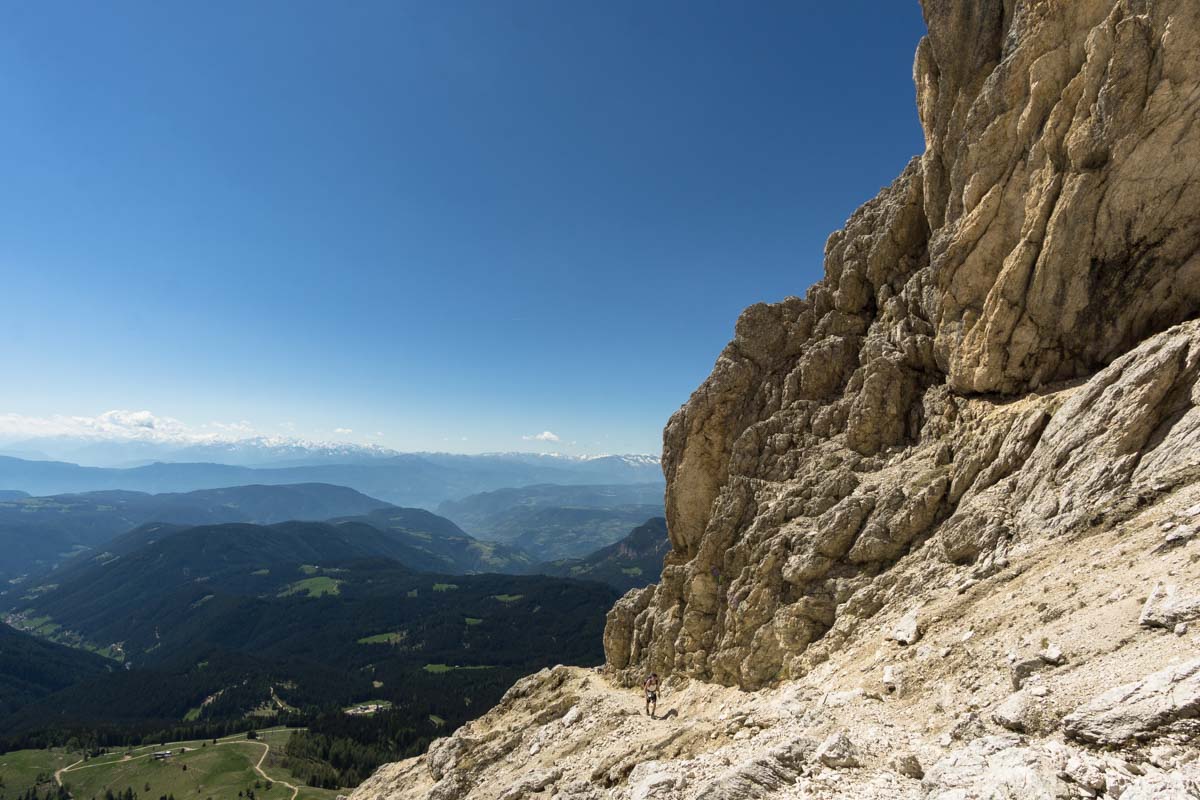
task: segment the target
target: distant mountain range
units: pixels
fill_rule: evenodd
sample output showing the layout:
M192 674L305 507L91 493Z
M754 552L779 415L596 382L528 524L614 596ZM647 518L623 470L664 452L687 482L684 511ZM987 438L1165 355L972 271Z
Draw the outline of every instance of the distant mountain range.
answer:
M322 520L363 515L391 505L344 487L321 484L271 486L254 485L154 495L138 492L112 490L29 498L22 493L0 499L0 581L7 581L26 574L46 571L72 555L93 548L104 546L115 537L150 522L195 525L228 522L274 523L290 520Z
M323 441L281 436L197 439L156 433L153 437L60 435L0 440L0 455L39 461L61 461L91 466L125 468L157 463L217 463L237 466L266 467L372 463L379 460L414 455L441 463L469 460L509 460L530 463L599 461L617 459L658 469L659 457L651 455L572 455L536 452L498 452L479 454L461 454L430 452L406 452L371 444Z
M637 527L618 542L598 550L583 558L567 559L537 565L534 569L539 574L604 582L621 593L631 589L640 588L658 581L661 575L664 557L670 549L666 520L657 516Z
M109 489L162 493L254 484L324 483L345 486L397 505L435 510L441 502L495 489L546 483L567 484L606 484L663 483L657 457L648 456L609 456L584 458L556 455L517 453L480 455L430 454L381 455L348 463L320 463L295 466L253 467L219 463L155 463L131 468L87 467L67 462L27 460L0 455L0 487L40 496Z
M517 508L552 507L603 508L632 505L662 505L665 492L661 481L607 485L573 485L543 484L503 488L471 495L458 500L449 500L439 505L436 512L453 520L468 531L486 527L491 516Z
M314 441L285 437L254 437L200 441L167 438L141 439L61 435L10 441L0 444L0 454L31 460L62 461L103 467L132 467L157 462L189 462L220 463L243 466L290 466L321 463L353 463L401 455L398 451L373 445Z

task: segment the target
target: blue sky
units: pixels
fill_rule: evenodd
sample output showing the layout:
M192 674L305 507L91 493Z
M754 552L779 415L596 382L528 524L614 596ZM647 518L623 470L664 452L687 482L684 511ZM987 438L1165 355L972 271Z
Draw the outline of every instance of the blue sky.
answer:
M1 414L16 421L143 409L196 426L235 422L261 433L374 442L406 450L552 449L567 452L658 452L663 423L708 373L744 305L802 293L820 274L824 239L922 149L911 78L912 53L924 28L917 1L837 3L543 0L325 3L253 2L8 3L0 13L0 142ZM524 439L551 430L559 442Z

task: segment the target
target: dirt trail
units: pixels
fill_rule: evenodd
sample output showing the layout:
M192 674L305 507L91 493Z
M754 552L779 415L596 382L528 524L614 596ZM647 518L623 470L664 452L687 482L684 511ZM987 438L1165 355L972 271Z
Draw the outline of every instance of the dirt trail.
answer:
M67 771L70 770L83 762L83 758L73 763L60 768L54 772L54 780L57 785L62 786L62 774Z
M292 790L292 794L289 800L295 800L299 792L300 788L295 785L283 780L271 777L262 769L262 765L269 754L270 750L270 746L267 742L259 740L239 739L240 740L222 741L218 744L235 744L242 743L263 746L264 750L258 761L254 766L255 771L265 780L284 786Z

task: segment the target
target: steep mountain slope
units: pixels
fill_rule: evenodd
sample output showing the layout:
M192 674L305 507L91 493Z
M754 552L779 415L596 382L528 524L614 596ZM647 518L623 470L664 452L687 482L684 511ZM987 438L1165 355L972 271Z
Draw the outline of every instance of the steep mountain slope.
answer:
M113 665L102 657L41 640L28 634L20 632L0 623L0 719L20 707L66 687L109 672Z
M272 523L290 520L318 520L364 514L390 505L366 496L348 488L323 484L299 484L276 486L240 486L175 494L150 495L138 492L103 491L45 497L18 497L0 500L0 581L34 572L45 571L71 554L105 545L116 536L151 521L188 525L230 522Z
M426 453L393 455L339 463L325 462L293 466L250 467L216 463L157 463L126 469L86 467L64 462L36 461L0 456L0 486L45 495L109 489L162 493L251 484L323 483L349 487L398 505L433 509L446 500L498 488L542 483L579 484L656 482L660 474L657 459L646 456L614 456L590 458L532 454L488 454L472 456Z
M824 278L804 297L748 308L707 381L669 422L663 438L670 551L658 585L627 594L610 613L605 635L608 680L565 669L520 683L493 713L433 747L425 758L382 768L355 798L519 797L543 789L560 798L919 798L1200 797L1200 656L1190 624L1200 616L1200 560L1190 551L1200 518L1200 239L1200 6L1189 0L925 0L928 34L918 46L914 74L927 150L827 242ZM635 685L649 669L670 676L662 704L680 717L654 722L618 716L614 687Z
M413 729L412 737L432 737L443 719L458 724L482 712L512 681L534 669L557 663L591 664L600 661L604 615L618 594L599 584L543 576L463 575L414 571L403 563L427 569L471 560L495 549L475 543L449 521L421 510L390 508L373 525L357 519L333 523L289 522L267 526L236 524L190 527L153 523L121 536L99 557L76 560L53 575L55 583L33 588L6 620L39 636L109 656L109 663L81 651L79 656L116 668L114 674L82 674L34 693L35 685L13 684L7 719L0 715L0 731L25 732L57 727L131 725L142 729L240 718L246 714L337 707L368 699L388 700L403 710L398 722ZM13 632L52 654L72 651Z
M649 520L636 528L620 541L602 548L582 558L561 560L538 564L530 570L536 573L603 582L622 592L656 582L661 571L664 558L670 547L665 518L657 517Z
M326 523L290 522L271 525L228 524L191 527L153 523L119 537L97 556L76 558L41 583L5 598L18 624L42 630L52 625L54 638L73 644L82 641L100 647L119 641L130 659L164 640L166 627L181 632L196 609L228 594L266 596L287 590L298 582L348 562L376 558L397 561L397 567L442 574L475 572L481 564L501 562L525 569L529 557L471 539L449 521L419 509L387 508L368 516ZM338 580L336 570L319 581L326 585Z
M298 569L305 564L313 569L360 559L389 558L428 567L437 561L386 532L361 523L338 524L293 522L265 526L242 524L188 527L152 525L128 534L128 542L117 541L116 552L104 554L54 576L55 583L40 587L18 603L19 620L53 620L56 637L77 637L99 646L120 642L127 658L139 660L170 630L177 631L198 616L194 612L228 595L276 595L304 577Z
M153 586L163 575L151 572L137 603L111 615L100 601L78 616L79 629L92 636L124 637L115 652L133 666L77 683L25 705L8 718L0 717L0 736L47 728L132 726L148 730L298 709L337 708L370 699L392 702L401 713L397 723L431 739L446 721L456 725L488 708L514 679L549 664L598 664L604 615L617 593L602 585L537 576L449 576L414 572L383 558L324 566L277 564L270 574L242 579L232 570L197 587ZM97 587L103 598L115 597L108 586Z

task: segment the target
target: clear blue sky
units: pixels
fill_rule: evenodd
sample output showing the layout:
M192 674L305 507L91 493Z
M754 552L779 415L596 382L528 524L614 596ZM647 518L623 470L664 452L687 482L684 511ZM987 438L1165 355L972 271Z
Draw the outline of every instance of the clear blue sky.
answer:
M658 452L662 425L709 371L744 305L802 293L819 277L824 239L922 149L911 78L913 51L924 28L917 0L826 3L542 0L317 3L257 2L6 3L0 13L0 286L0 412L41 417L141 408L193 424L246 420L259 432L374 441L408 451L543 449L521 438L549 429L562 438L551 448L571 452Z

